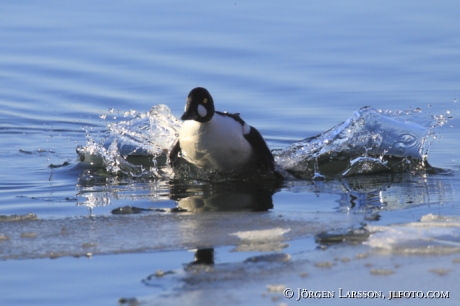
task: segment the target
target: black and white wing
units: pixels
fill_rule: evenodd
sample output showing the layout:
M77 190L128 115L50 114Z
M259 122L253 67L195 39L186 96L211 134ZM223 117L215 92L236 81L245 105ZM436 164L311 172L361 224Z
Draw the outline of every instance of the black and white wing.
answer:
M173 144L170 150L168 156L169 162L172 166L174 164L178 157L178 155L181 150L179 139L178 137L175 142Z
M250 143L257 155L258 160L265 166L269 169L273 171L275 169L275 165L274 158L265 141L259 131L255 128L246 124L245 125L247 126L243 126L245 139Z

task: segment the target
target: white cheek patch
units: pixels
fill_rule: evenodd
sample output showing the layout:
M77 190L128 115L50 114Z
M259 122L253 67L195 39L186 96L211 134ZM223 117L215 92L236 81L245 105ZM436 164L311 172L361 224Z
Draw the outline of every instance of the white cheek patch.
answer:
M187 108L187 104L185 104L184 109L184 114L186 112Z
M246 135L250 132L251 128L251 126L249 126L249 125L245 123L243 126L243 134Z
M198 113L201 117L205 117L207 115L207 111L205 107L204 106L200 104L199 106L198 104Z

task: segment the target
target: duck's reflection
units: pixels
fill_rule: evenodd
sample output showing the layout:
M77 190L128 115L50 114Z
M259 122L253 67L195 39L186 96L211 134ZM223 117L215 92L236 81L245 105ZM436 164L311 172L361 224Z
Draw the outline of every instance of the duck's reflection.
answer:
M194 253L194 261L190 262L187 266L202 265L214 265L214 248L204 248L202 249L197 249Z
M280 186L280 182L273 180L264 180L262 181L244 181L210 182L198 184L196 181L188 183L180 182L172 182L170 188L171 199L175 200L180 208L191 212L214 211L266 211L273 208L273 194L279 190Z
M275 179L214 181L186 180L182 179L170 180L150 178L114 177L108 177L89 170L81 173L77 186L77 205L89 207L91 214L94 207L114 205L119 200L128 200L135 205L140 204L139 209L131 209L132 213L137 213L148 210L201 212L214 211L267 211L274 208L273 196L283 188L283 193L300 193L331 194L338 195L338 211L363 211L371 213L389 209L400 209L410 205L442 204L447 203L455 199L455 188L459 173L440 169L433 169L434 173L428 172L384 173L337 178L332 180L288 180L280 181ZM122 211L127 214L127 209Z

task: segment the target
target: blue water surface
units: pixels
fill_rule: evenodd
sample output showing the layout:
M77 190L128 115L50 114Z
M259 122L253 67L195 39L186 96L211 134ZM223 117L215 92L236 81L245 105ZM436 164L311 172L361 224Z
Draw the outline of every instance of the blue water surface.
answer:
M0 300L13 305L89 304L115 305L121 297L158 296L183 284L177 278L158 290L140 281L157 270L178 270L193 260L193 253L185 251L203 246L216 248L215 263L241 262L242 253L232 252L236 244L220 227L233 231L277 228L276 218L292 220L291 231L287 234L288 254L318 254L312 237L323 229L327 231L359 227L364 217L383 211L384 216L378 225L417 221L424 214L459 215L459 136L460 42L460 5L455 1L396 1L374 2L356 0L343 2L282 1L113 1L5 1L0 10L0 215L8 216L33 213L44 222L43 232L30 240L19 235L33 231L27 223L0 222L0 235L7 235L10 240L0 240L1 275L0 280ZM148 112L153 105L167 104L174 116L181 117L187 93L196 86L207 87L213 96L218 110L240 113L244 120L258 129L271 149L281 149L296 141L319 134L347 119L363 106L396 111L420 108L426 114L449 117L447 123L434 129L427 161L443 171L432 173L408 173L392 176L366 176L326 181L303 180L283 183L271 195L273 208L261 213L241 212L240 218L262 218L256 223L231 227L232 214L223 212L204 217L200 212L186 213L187 222L163 212L144 212L152 223L152 241L136 240L136 235L116 232L123 226L131 226L134 233L141 229L131 214L120 220L111 213L113 209L125 206L168 210L178 206L169 196L169 182L112 176L93 182L80 180L87 170L77 161L76 146L86 144L88 134L95 139L102 139L109 124L129 119L129 111ZM59 247L59 240L41 240L44 235L64 220L71 220L74 232L66 241L75 241L76 250ZM83 243L92 243L91 234L99 239L119 237L120 247L111 249L100 241L98 249L84 249ZM77 229L89 220L113 220L113 231ZM155 231L161 218L169 221L170 236ZM319 224L302 229L302 224L313 220ZM180 303L172 290L171 303ZM215 236L197 235L202 232L216 232ZM205 295L192 301L209 302ZM52 260L35 258L59 257L60 252L65 257ZM253 250L246 257L267 252ZM210 223L200 224L202 218L210 218ZM199 195L206 187L195 187ZM306 239L304 250L298 239ZM191 295L198 292L186 287ZM83 256L93 252L93 259ZM248 286L245 297L252 292Z

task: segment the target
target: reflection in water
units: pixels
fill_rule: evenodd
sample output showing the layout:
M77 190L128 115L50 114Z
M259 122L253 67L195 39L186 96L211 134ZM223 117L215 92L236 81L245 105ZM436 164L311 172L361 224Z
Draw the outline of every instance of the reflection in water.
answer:
M77 196L80 200L76 205L86 206L91 210L96 207L111 205L114 201L126 199L134 201L141 201L156 202L170 200L169 189L169 182L164 180L123 177L101 175L93 171L84 171L80 176L77 185Z
M347 191L342 193L339 201L341 209L367 211L391 210L404 208L408 206L430 204L444 204L453 199L454 192L454 188L450 180L441 179L441 177L429 176L425 174L421 175L406 174L396 174L380 175L368 177L354 177L341 180L343 188Z
M178 209L192 212L209 211L266 211L273 208L273 202L272 197L275 192L279 191L282 185L280 181L276 180L208 182L171 180L173 181L150 179L117 178L97 177L97 175L90 175L92 179L88 179L89 174L85 172L81 175L77 189L77 196L85 200L77 203L91 209L95 207L111 205L113 201L124 199L157 202L168 200L177 201Z
M189 266L198 265L213 265L214 263L214 248L206 248L202 249L197 249L194 254L194 261L188 264Z
M159 270L149 275L141 281L143 284L150 287L172 289L167 285L172 282L176 283L179 282L184 284L181 288L189 286L194 287L201 283L213 284L217 281L226 280L234 280L236 281L250 277L251 279L258 278L264 279L268 273L278 273L287 268L292 258L290 254L279 252L254 255L238 261L234 262L215 263L214 256L215 252L213 248L207 248L205 249L199 249L194 252L194 261L184 264L183 271L181 268L167 271ZM123 299L122 304L139 303L138 299Z
M348 177L332 180L302 180L280 181L275 180L210 182L173 180L169 181L152 179L110 178L97 179L90 181L84 178L77 186L78 205L84 205L91 209L100 206L111 205L118 200L126 199L150 203L157 208L175 208L158 206L168 200L173 200L177 202L178 211L200 212L211 211L266 211L274 208L273 197L274 193L281 193L292 192L297 193L334 194L339 195L338 204L338 210L346 212L351 210L356 212L373 213L381 210L400 209L408 206L430 204L443 204L455 199L456 173L445 173L431 174L393 173ZM89 176L85 172L82 177ZM299 211L304 209L300 206Z
M262 181L238 181L216 182L183 182L171 183L170 188L171 199L178 201L178 206L183 209L193 212L208 211L266 211L273 208L273 203L272 196L281 186L279 181L275 180L264 180Z
M232 192L249 194L255 200L237 208L244 211L231 211L223 213L219 209L230 209L225 201L223 207L218 207L219 201L213 204L214 211L205 211L206 206L184 213L172 213L166 209L159 211L132 210L138 215L104 215L74 218L44 220L40 219L15 222L0 222L1 232L8 238L0 243L2 258L21 258L114 253L174 248L201 249L213 248L217 245L231 245L236 247L231 251L279 251L285 248L285 241L293 238L341 228L353 228L363 220L363 213L402 209L416 205L438 204L457 203L456 188L459 181L456 174L416 175L409 174L364 176L328 181L311 181L303 180L283 182L281 186L262 181L249 183L235 182L206 183L202 182L192 182L177 184L172 182L133 180L109 180L100 193L101 185L79 185L79 197L90 195L84 205L96 206L100 203L114 203L113 199L134 198L140 203L151 205L164 205L173 201L160 201L156 204L151 199L162 197L180 200L192 197L205 199L224 197ZM300 203L293 209L292 204L287 210L282 206L288 201L283 199L289 193L332 194L337 195L339 213L304 212L306 203ZM22 232L33 233L34 238L26 241L20 236ZM270 244L267 237L274 238L277 232L280 238ZM246 210L266 210L255 213ZM277 198L270 196L277 192ZM274 211L269 211L274 204ZM98 203L94 199L103 200Z
M351 211L369 213L377 212L383 210L388 210L401 209L406 207L415 205L438 204L444 204L454 200L455 196L455 188L456 180L453 174L434 175L422 174L400 173L382 174L350 177L327 181L314 181L306 184L305 181L293 181L285 182L285 190L292 192L313 192L317 194L336 194L340 196L338 201L339 205L339 211Z

